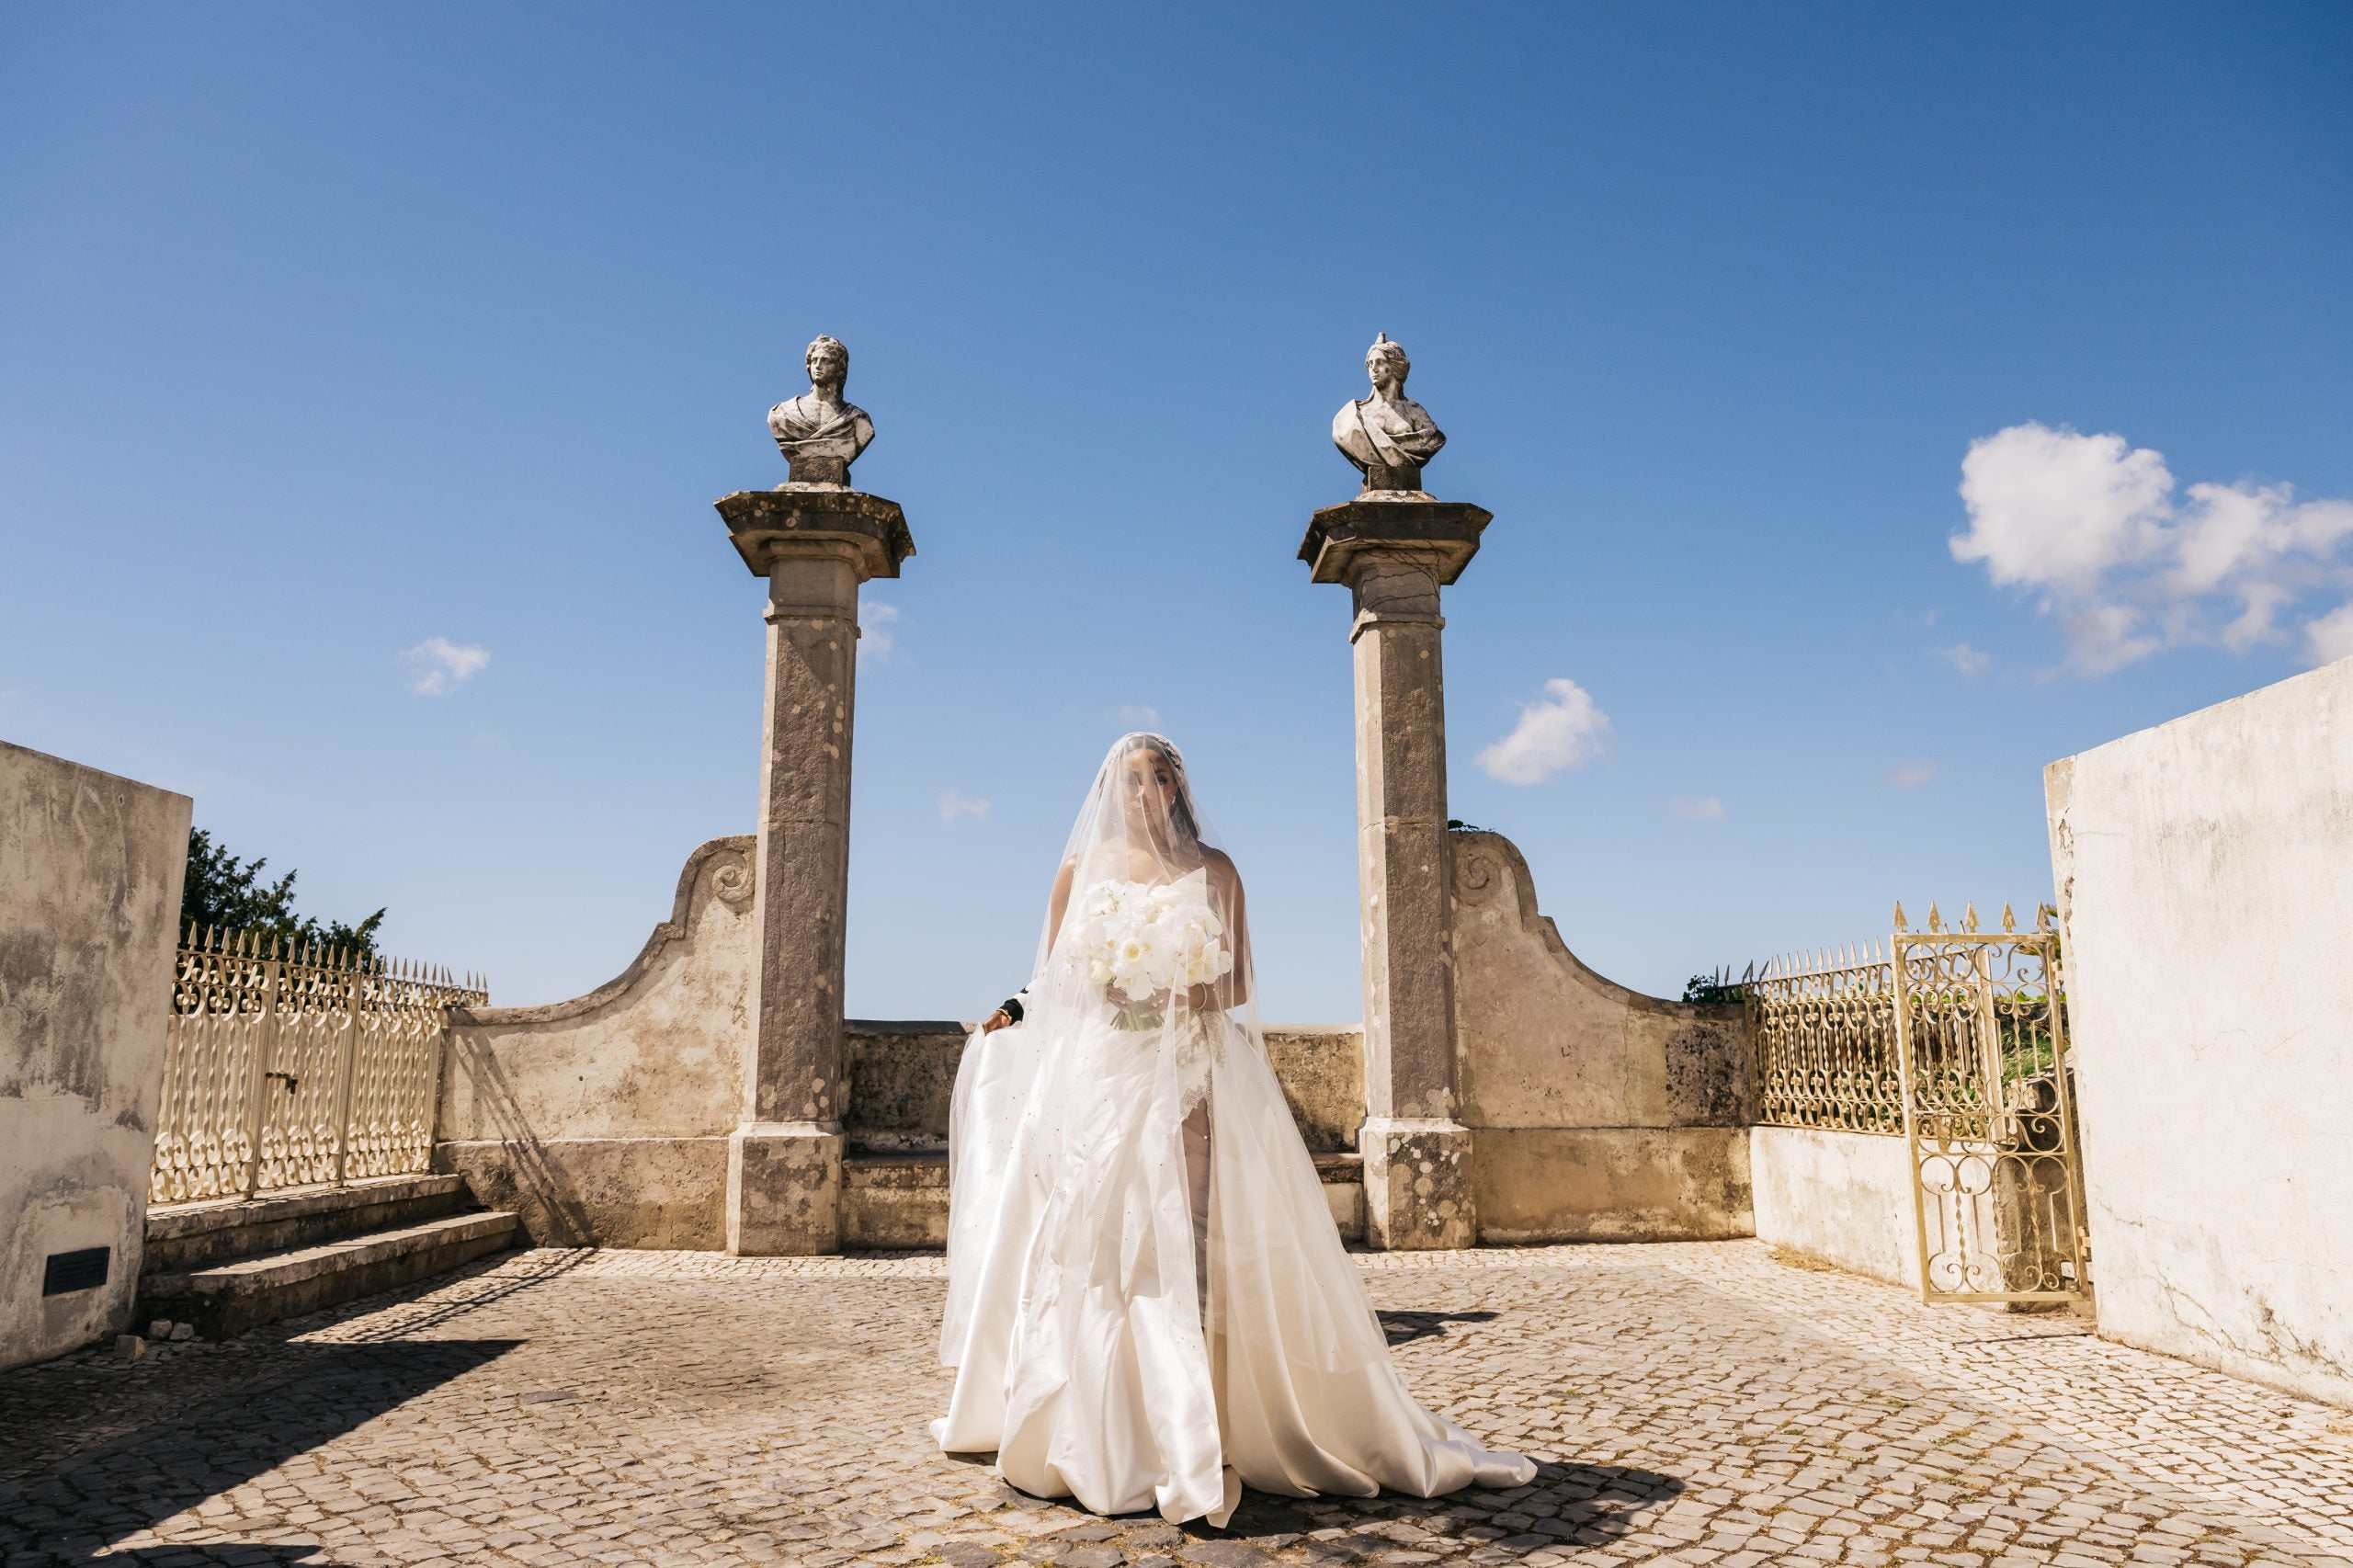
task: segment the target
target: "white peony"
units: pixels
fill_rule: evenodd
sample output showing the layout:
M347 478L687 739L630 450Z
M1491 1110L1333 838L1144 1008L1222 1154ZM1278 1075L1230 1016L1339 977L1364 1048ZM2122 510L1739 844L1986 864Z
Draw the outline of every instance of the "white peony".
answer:
M1204 879L1186 878L1176 882L1148 886L1106 881L1091 885L1082 896L1070 937L1069 963L1089 980L1133 1004L1182 986L1211 984L1232 971L1234 959L1223 941L1224 925L1210 905Z

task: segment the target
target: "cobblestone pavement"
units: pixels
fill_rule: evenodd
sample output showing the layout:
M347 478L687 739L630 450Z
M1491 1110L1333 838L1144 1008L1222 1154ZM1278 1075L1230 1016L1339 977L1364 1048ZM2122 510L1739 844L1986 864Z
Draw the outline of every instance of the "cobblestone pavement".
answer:
M2096 1339L2079 1320L1921 1306L1906 1293L1843 1275L1784 1267L1755 1243L1538 1249L1364 1258L1365 1272L1416 1393L1483 1436L1542 1461L1532 1486L1439 1499L1292 1500L1251 1494L1228 1531L1092 1516L1010 1493L986 1465L938 1455L924 1431L948 1389L932 1350L944 1283L938 1257L745 1261L705 1255L541 1252L510 1255L439 1283L212 1345L177 1345L129 1363L94 1353L0 1376L0 1562L927 1563L1190 1564L1639 1562L2241 1564L2353 1562L2353 1415Z

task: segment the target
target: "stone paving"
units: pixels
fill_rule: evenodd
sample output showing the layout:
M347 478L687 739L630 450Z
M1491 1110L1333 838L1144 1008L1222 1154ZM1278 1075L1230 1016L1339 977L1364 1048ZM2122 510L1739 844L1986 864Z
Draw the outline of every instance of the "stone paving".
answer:
M644 1564L1051 1562L1071 1568L1129 1564L1681 1562L2211 1565L2353 1562L2353 1415L2095 1339L2081 1320L1921 1306L1907 1293L1844 1275L1783 1266L1754 1242L1370 1256L1361 1261L1409 1381L1425 1402L1542 1463L1532 1486L1438 1499L1293 1500L1250 1494L1229 1531L1093 1516L1012 1494L986 1465L938 1455L924 1430L948 1389L932 1347L945 1281L937 1256L745 1261L707 1255L540 1252L510 1255L444 1281L217 1344L176 1345L129 1363L96 1352L0 1376L0 1562Z

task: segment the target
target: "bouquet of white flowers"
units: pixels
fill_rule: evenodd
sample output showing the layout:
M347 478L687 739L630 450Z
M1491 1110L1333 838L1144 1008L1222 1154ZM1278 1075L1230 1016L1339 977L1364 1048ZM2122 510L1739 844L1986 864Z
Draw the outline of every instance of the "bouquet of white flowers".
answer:
M1183 986L1211 984L1232 971L1234 957L1224 942L1224 924L1210 905L1205 878L1188 877L1176 882L1150 885L1108 880L1097 882L1080 893L1071 922L1067 961L1092 983L1133 1005Z

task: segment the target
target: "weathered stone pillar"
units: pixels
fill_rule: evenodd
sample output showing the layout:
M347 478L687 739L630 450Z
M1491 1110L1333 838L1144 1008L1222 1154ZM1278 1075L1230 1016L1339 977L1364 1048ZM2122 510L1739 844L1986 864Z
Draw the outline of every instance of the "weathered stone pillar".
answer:
M1461 574L1491 515L1476 506L1438 501L1417 492L1392 491L1316 511L1300 551L1316 582L1345 584L1352 592L1367 1116L1360 1131L1369 1245L1388 1249L1468 1247L1476 1238L1470 1132L1458 1120L1439 590Z
M914 548L899 505L836 484L789 483L774 491L733 494L715 503L747 568L768 582L766 694L754 908L758 958L742 1122L731 1138L726 1207L727 1250L739 1256L812 1255L839 1251L842 1170L844 919L846 912L858 585L872 577L894 577Z

